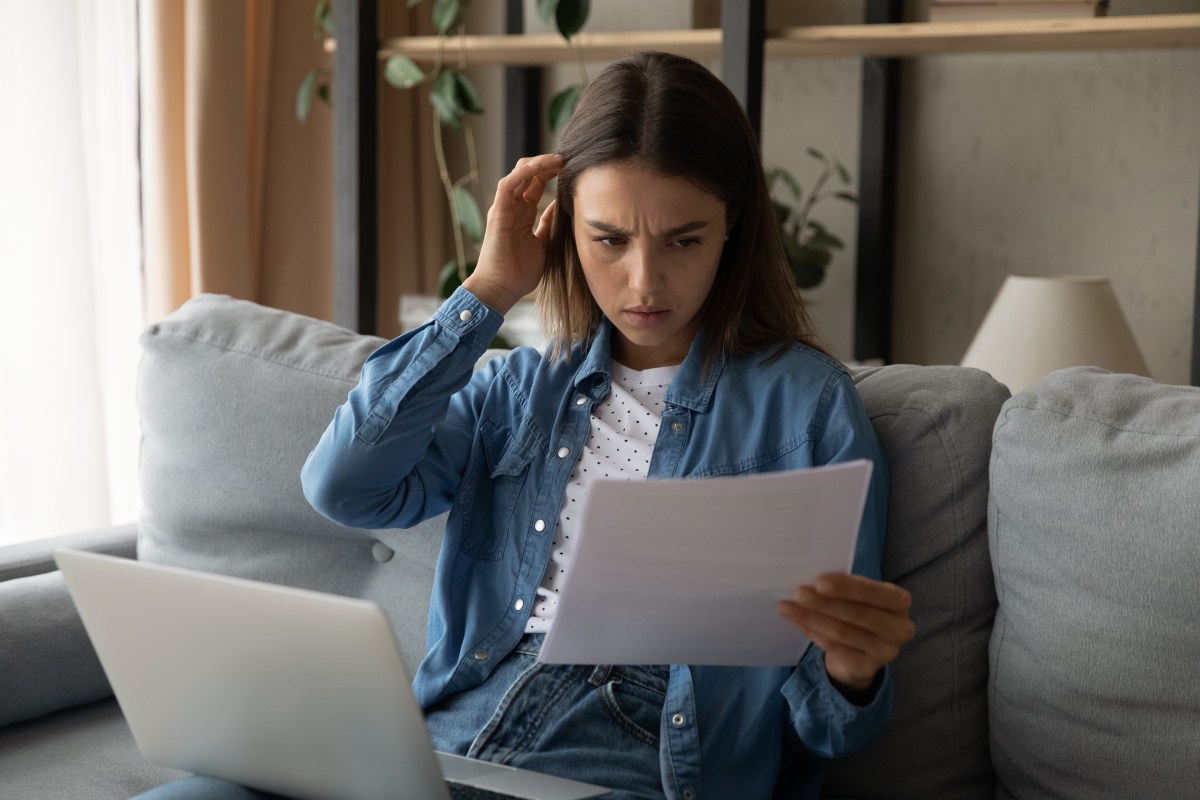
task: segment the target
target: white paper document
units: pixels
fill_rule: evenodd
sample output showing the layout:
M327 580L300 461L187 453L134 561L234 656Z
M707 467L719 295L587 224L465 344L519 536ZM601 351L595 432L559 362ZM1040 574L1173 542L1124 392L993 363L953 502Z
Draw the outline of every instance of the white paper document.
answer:
M850 572L873 464L860 460L826 467L748 476L689 480L595 481L585 506L576 550L559 599L555 619L543 645L539 659L548 663L602 664L795 665L809 640L777 612L777 602L825 572Z

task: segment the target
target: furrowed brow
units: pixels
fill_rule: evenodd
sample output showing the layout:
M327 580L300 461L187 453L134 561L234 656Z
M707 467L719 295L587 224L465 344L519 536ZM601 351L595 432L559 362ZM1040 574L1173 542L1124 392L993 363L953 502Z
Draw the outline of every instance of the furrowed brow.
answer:
M662 236L662 238L669 238L700 230L708 226L708 222L700 220L696 220L667 230Z
M589 219L585 220L587 225L599 231L616 236L629 237L629 232L617 226L597 220Z
M669 238L701 230L707 227L709 222L701 220L695 220L669 229L661 234L660 238ZM630 237L630 233L621 227L597 220L587 219L586 224L595 229L615 236Z

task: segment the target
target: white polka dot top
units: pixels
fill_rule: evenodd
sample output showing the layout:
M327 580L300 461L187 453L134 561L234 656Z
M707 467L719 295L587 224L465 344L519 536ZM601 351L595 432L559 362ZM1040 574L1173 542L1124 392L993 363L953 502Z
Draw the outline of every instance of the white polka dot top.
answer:
M636 371L612 361L612 381L609 395L593 409L589 437L577 461L568 482L554 535L550 560L536 597L525 632L545 632L549 630L557 605L557 595L568 572L574 550L574 538L579 528L579 516L589 484L597 478L622 478L630 480L646 478L660 424L665 392L678 370L678 365Z

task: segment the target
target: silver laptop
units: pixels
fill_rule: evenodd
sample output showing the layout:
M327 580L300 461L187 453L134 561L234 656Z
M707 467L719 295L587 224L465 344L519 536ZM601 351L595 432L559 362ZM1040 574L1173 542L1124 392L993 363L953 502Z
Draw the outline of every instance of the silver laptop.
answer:
M434 751L385 612L370 602L60 548L55 557L141 753L152 762L306 800L411 798L447 800L455 796L571 800L607 794L604 788Z

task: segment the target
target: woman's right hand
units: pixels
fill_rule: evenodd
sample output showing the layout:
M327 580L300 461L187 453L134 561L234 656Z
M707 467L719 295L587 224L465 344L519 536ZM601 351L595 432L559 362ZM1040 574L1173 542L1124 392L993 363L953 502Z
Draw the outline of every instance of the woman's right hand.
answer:
M539 216L538 207L547 183L555 177L566 161L561 156L550 154L521 159L510 173L499 181L494 201L488 212L485 234L476 268L462 285L481 301L502 314L507 314L516 302L537 287L543 274L547 243L555 209L553 201Z

